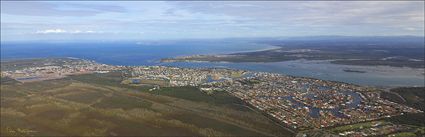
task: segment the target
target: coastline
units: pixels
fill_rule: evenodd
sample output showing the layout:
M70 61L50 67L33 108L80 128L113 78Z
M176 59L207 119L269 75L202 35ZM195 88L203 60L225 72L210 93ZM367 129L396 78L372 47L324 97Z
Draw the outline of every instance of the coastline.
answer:
M423 75L424 69L411 68L405 67L375 66L365 66L349 65L333 64L328 61L332 60L309 60L301 59L299 60L295 60L279 62L241 62L237 63L225 61L215 62L204 61L172 62L158 62L151 64L145 64L135 65L137 64L119 65L122 66L169 66L189 68L211 68L219 66L234 69L239 69L260 72L269 72L300 77L306 77L326 80L342 82L365 86L382 87L392 87L415 86L423 86L424 80ZM345 72L342 70L347 68L365 71L367 73L357 73ZM93 60L102 64L117 65L109 62L86 58L89 60ZM59 58L69 58L67 57L56 57ZM12 60L21 60L19 58ZM31 59L37 59L36 57Z
M198 62L193 62L189 61L185 62L178 62L162 63L158 65L195 68L204 67L224 66L230 68L242 69L252 71L269 72L300 77L306 77L326 80L342 82L365 86L380 87L385 87L383 88L392 87L415 86L424 86L424 82L425 80L422 73L425 69L419 68L398 67L384 66L362 66L350 65L332 64L327 60L316 60L312 61L308 60L290 60L292 61L274 62L248 62L250 63L242 62L237 63L231 62L210 62L206 61ZM359 73L345 72L343 70L348 68L357 70L366 71L366 73Z
M254 50L248 50L236 51L229 53L225 53L228 54L233 54L240 53L255 52L265 51L272 50L281 49L282 47L272 45L264 44L270 46L262 49Z

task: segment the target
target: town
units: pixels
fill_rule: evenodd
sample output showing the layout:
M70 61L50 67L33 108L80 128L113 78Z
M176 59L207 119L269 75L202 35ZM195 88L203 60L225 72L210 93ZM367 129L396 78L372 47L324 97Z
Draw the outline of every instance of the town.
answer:
M39 64L34 63L30 65L26 64L22 66L12 65L15 67L22 67L22 69L4 70L2 68L1 76L8 77L24 83L25 82L30 82L55 79L63 78L70 75L75 75L95 73L106 73L110 71L118 70L122 68L121 66L115 66L97 63L93 61L71 58L60 58L52 60L48 59L38 62ZM3 63L6 64L8 63Z
M226 92L244 101L247 105L257 109L275 121L291 129L299 131L313 129L339 126L377 120L388 117L403 115L407 113L423 113L422 111L406 106L385 100L381 98L378 92L370 88L344 83L308 78L291 76L273 73L217 68L184 68L160 66L116 66L97 63L93 61L83 60L67 60L58 65L46 63L41 65L23 67L22 69L14 70L1 70L2 77L9 77L21 82L32 82L36 81L63 78L70 75L76 75L94 73L107 73L111 71L122 71L122 84L135 85L154 85L150 91L165 87L193 86L208 94L214 94L214 92ZM350 134L349 132L340 135Z
M237 80L218 83L208 84L214 87L221 87L235 96L242 99L252 106L261 110L270 115L277 120L294 129L303 130L317 128L331 127L368 121L375 120L385 117L389 117L406 113L420 113L421 111L405 106L401 105L379 98L379 93L375 92L367 92L368 89L353 85L342 83L306 78L294 77L270 73L255 73L255 77L248 77Z

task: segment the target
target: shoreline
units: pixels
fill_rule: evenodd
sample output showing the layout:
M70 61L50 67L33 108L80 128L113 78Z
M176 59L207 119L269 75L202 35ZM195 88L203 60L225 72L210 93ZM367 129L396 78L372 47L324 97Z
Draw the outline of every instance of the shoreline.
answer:
M411 72L423 72L424 69L409 68L403 67L379 66L365 66L347 65L335 64L329 63L329 60L305 60L301 59L297 60L278 62L264 62L266 63L258 62L243 63L223 62L211 62L207 61L185 62L180 62L181 64L178 62L166 62L149 65L145 64L137 65L119 65L102 62L99 63L111 65L122 66L166 66L184 68L214 68L218 66L224 67L229 69L242 70L252 71L257 72L263 72L276 73L290 76L311 78L339 82L347 83L364 86L371 87L378 87L382 88L395 87L412 87L425 86L418 84L407 84L404 82L394 83L394 81L387 81L391 84L363 84L367 82L358 81L356 77L352 79L343 80L343 77L338 77L334 78L329 75L315 75L318 74L327 74L327 72L320 72L324 70L321 65L332 65L331 68L336 66L337 71L342 71L347 68L356 70L367 71L366 73L352 73L352 75L369 75L368 73L373 74L372 78L383 79L387 78L378 75L388 75L385 73L402 72L402 73L396 77L405 75L403 73L408 71L409 75L406 77L400 77L400 78L413 80L418 78L420 76L413 76ZM299 66L305 64L310 64L310 67L317 68L317 72L313 70L307 73L305 67ZM278 71L272 68L278 68L282 65L287 66L282 68L284 70L289 68L291 70L289 72L283 71ZM292 72L294 68L299 68L299 72ZM49 59L47 58L30 58L33 59ZM246 67L238 67L238 66L246 64ZM54 57L57 58L71 58L69 57ZM14 60L24 60L26 59L21 59L11 59ZM256 68L255 65L259 65L260 68ZM314 67L316 63L320 66ZM272 69L264 69L264 67L270 68ZM413 77L408 78L410 74ZM190 65L193 63L194 65Z
M232 54L241 53L254 52L265 51L272 50L281 49L282 47L271 45L267 45L269 46L271 46L266 48L255 50L246 50L233 52L227 53L225 54Z
M189 61L185 62L181 62L161 63L160 65L196 68L202 67L202 68L222 65L229 68L233 68L259 72L268 72L301 77L307 77L311 78L335 81L348 83L365 86L386 88L391 87L406 87L414 86L412 87L424 86L421 81L424 81L423 74L425 69L419 68L400 67L384 66L380 65L376 66L363 66L351 65L333 64L325 60L291 60L293 61L274 62L258 63L254 62L244 63L222 62L193 62ZM366 71L366 73L355 73L342 71L345 69L352 69ZM381 81L379 82L371 83L368 81ZM328 69L335 70L334 74ZM401 78L398 81L393 79ZM420 82L408 82L411 81L419 81Z

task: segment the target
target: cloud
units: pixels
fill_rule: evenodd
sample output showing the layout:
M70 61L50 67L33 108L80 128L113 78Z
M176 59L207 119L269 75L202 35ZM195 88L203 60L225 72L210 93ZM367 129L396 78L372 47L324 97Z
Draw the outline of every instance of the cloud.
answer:
M125 8L119 6L113 5L105 5L101 3L86 4L72 3L68 2L62 3L47 2L29 1L1 1L1 13L4 14L16 15L33 16L56 16L60 17L65 16L79 16L77 17L86 16L92 16L103 13L114 12L126 12Z
M39 34L43 34L56 33L64 33L68 32L62 29L49 29L47 30L40 30L35 33Z
M123 2L103 1L75 1L71 2L57 1L1 1L1 30L2 38L8 39L21 38L47 39L52 38L83 38L116 39L158 39L187 38L246 37L250 36L269 37L276 37L318 35L353 35L357 36L372 35L424 35L424 1L287 1L227 1L223 2L207 1L127 1ZM40 34L69 34L71 35L42 35ZM99 35L74 35L70 34L99 34Z
M269 1L261 2L257 1L253 2L217 2L211 1L209 2L176 2L175 4L182 8L196 13L215 14L247 18L258 21L273 22L277 24L287 24L314 25L355 25L359 24L364 25L371 25L392 26L399 27L399 25L417 25L421 23L423 24L424 12L423 1L408 2L400 1L346 1L303 1L299 2L289 1ZM233 7L240 4L247 5L256 5L254 6L246 6L237 8Z
M104 33L100 31L86 30L72 30L56 29L47 29L45 30L39 30L34 33L39 34L89 34L102 33Z

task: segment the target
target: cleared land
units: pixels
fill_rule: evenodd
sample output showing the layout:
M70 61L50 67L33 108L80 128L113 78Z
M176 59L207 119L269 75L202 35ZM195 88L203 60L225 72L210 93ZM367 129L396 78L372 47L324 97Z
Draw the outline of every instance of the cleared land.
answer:
M121 84L120 73L108 73L106 74L93 74L68 77L64 79L52 80L29 83L21 83L8 79L2 79L1 90L1 136L57 136L61 135L76 136L84 135L91 136L118 136L133 135L156 136L222 136L226 135L241 136L293 136L294 134L275 124L262 115L246 107L240 100L223 92L218 92L212 95L204 94L195 87L165 88L149 92L150 87L142 86L130 86Z

